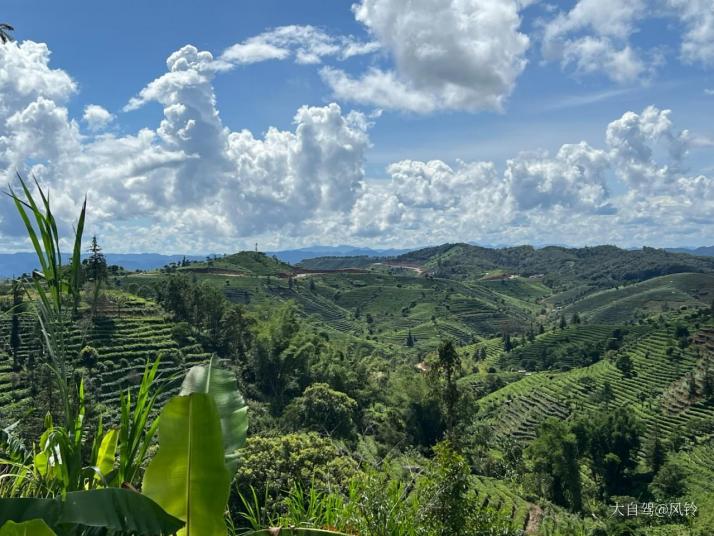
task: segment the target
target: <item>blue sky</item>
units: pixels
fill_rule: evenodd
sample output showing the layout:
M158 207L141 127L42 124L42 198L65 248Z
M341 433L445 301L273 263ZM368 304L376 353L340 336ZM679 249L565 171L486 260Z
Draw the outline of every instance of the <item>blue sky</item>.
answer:
M165 1L108 3L6 0L0 18L15 25L17 42L0 49L0 53L0 182L10 183L15 170L35 174L55 192L59 213L68 229L84 192L90 195L90 227L110 251L230 252L258 241L267 248L346 243L375 246L411 246L459 240L493 244L544 243L676 246L710 244L714 203L714 21L712 0L586 0L554 2L527 0L407 0L212 2ZM0 250L26 250L17 222L4 203L0 219Z

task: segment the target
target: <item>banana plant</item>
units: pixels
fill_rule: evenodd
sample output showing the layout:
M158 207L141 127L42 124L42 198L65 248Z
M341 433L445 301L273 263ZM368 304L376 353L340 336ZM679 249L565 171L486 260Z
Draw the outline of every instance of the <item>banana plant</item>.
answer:
M143 478L143 492L172 515L185 522L185 527L178 532L179 536L225 536L227 532L224 516L228 498L231 478L225 464L220 419L214 400L209 394L193 393L187 396L173 397L162 410L159 419L159 450L148 466Z
M244 445L247 433L248 423L247 405L237 387L236 378L232 372L220 367L214 355L207 365L193 366L186 375L181 388L180 395L188 395L192 393L202 393L210 395L214 400L220 417L222 437L226 467L232 476L235 472L238 462L238 450Z
M166 536L177 533L183 526L183 522L167 513L157 504L146 496L134 491L121 488L108 488L72 492L53 498L28 498L0 499L0 526L4 531L7 524L14 529L23 524L40 526L37 519L60 535L76 534L78 530L84 530L94 528L144 536Z
M50 529L44 521L39 519L32 520L20 523L9 521L0 527L0 536L56 536L56 533Z

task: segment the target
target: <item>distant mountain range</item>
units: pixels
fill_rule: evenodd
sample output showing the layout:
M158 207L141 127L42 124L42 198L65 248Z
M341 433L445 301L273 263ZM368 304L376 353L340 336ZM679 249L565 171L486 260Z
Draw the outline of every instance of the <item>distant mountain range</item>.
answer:
M419 248L403 249L379 249L356 247L347 245L333 246L317 246L266 252L267 255L274 256L280 260L292 264L296 264L313 259L335 257L366 257L371 258L394 257L417 250ZM119 265L130 271L156 269L173 262L178 262L185 258L194 261L201 261L206 259L206 255L187 255L177 254L169 255L153 253L106 253L107 262L111 265ZM6 254L0 253L0 277L10 277L30 272L37 267L35 254L28 252ZM714 257L714 246L694 248L667 248L666 251L674 253L683 253L703 257Z
M282 261L292 264L296 264L305 260L321 257L353 257L357 256L380 257L386 257L397 256L412 251L417 248L405 249L377 249L356 247L345 245L339 246L317 246L297 249L272 252L267 252L268 255L274 255Z
M706 257L714 256L714 246L707 246L709 247L687 248L668 248L667 251L678 253L685 253L698 256L708 256Z
M352 256L364 256L375 257L396 256L412 250L406 249L381 249L361 248L344 245L342 246L318 246L289 250L266 252L266 254L275 256L283 262L294 264L313 258L331 256L335 257ZM173 262L178 262L185 258L194 261L201 261L207 258L203 255L184 255L180 254L168 255L153 253L105 253L108 264L121 266L129 271L157 269ZM26 252L7 254L0 253L0 277L11 277L30 272L37 268L36 257L34 253Z

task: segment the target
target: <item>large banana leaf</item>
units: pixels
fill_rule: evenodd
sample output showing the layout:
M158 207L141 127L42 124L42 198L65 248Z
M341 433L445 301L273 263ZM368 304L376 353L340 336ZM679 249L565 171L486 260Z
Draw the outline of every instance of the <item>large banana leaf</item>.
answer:
M40 519L35 519L33 520L15 524L13 521L9 521L0 527L0 536L56 536L55 532L50 529L45 522Z
M215 402L209 395L195 393L188 396L178 396L171 399L161 412L159 428L159 449L146 470L143 482L143 491L171 514L184 521L187 525L178 534L182 536L224 536L228 533L223 519L229 493L230 477L224 462L220 421Z
M0 527L9 521L20 523L36 519L42 519L50 526L55 526L59 520L61 514L62 502L58 499L28 498L0 498Z
M208 365L195 366L190 369L183 382L180 395L188 395L192 393L202 393L209 394L214 400L220 417L226 466L232 476L235 472L238 461L238 451L244 444L246 437L248 425L247 405L237 387L237 383L233 373L219 366L212 357Z
M52 528L71 526L96 527L144 536L163 536L176 533L183 525L182 521L168 514L157 504L142 494L122 488L107 488L66 493L65 499L59 497L51 499L19 498L15 499L0 499L0 526L9 521L20 523L31 520L40 519Z
M90 527L99 527L124 533L139 534L146 536L163 536L176 533L183 527L183 522L165 511L155 502L148 497L137 492L121 488L107 488L87 491L72 492L67 494L63 504L60 524L78 525Z

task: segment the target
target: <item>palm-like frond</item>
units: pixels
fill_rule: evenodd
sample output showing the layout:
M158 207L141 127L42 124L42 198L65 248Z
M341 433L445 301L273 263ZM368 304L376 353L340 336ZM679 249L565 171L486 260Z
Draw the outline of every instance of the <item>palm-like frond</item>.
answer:
M9 24L5 23L0 23L0 41L4 44L10 41L14 40L13 36L9 33L14 31L14 27Z

